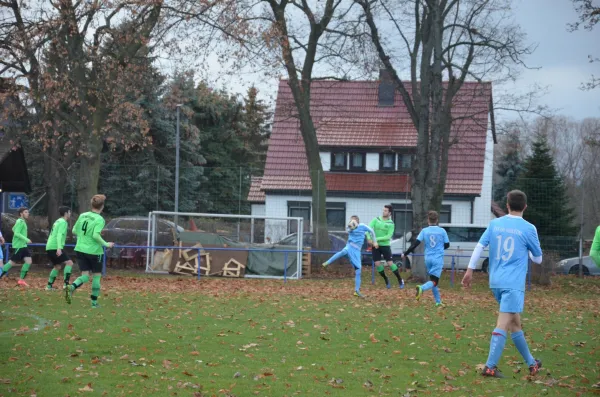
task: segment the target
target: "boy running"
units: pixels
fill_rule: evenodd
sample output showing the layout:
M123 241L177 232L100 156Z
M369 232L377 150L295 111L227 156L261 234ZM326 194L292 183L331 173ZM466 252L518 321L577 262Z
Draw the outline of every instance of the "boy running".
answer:
M404 282L399 272L398 267L392 260L392 253L390 243L392 237L394 233L395 227L394 223L391 217L393 209L392 205L384 205L382 217L377 217L372 220L369 225L374 230L378 243L379 247L372 250L372 255L374 263L378 272L384 280L388 289L392 288L390 282L385 272L384 266L381 262L383 257L387 264L395 275L398 281L400 290L404 288ZM369 241L371 244L370 235L368 235Z
M522 330L520 316L524 306L525 286L526 275L528 270L528 258L539 265L542 261L542 253L536 227L522 218L527 199L524 192L517 190L513 190L507 194L507 206L509 214L500 218L492 220L480 240L473 253L467 270L462 281L464 287L469 288L472 281L472 275L483 249L489 245L489 284L493 294L499 304L499 314L496 327L492 333L489 354L486 364L482 372L482 376L504 378L497 366L505 346L507 332L511 332L512 339L517 349L529 367L530 375L536 375L542 366L542 362L535 359L530 352Z
M77 254L77 259L82 275L76 279L73 284L67 286L65 290L65 298L68 304L71 304L73 292L80 287L90 279L90 271L92 274L92 283L91 300L92 308L99 308L97 300L100 293L101 284L100 283L102 268L103 247L113 248L114 243L108 243L103 240L101 233L105 225L105 221L100 214L103 210L106 197L103 195L95 195L91 200L92 211L81 214L78 219L72 230L77 239L75 250Z
M13 239L12 244L13 252L7 264L3 266L2 270L0 273L0 278L4 275L8 273L9 269L13 267L18 262L24 262L21 270L20 277L18 281L18 285L27 287L29 285L24 281L32 262L31 253L27 245L32 243L27 236L28 230L26 221L29 216L29 212L27 208L21 207L18 211L19 216L12 230L13 232Z
M424 292L431 289L433 294L436 307L444 306L441 299L438 286L443 267L444 259L444 250L449 248L449 241L448 236L445 230L437 225L439 217L437 211L429 211L428 216L428 227L422 229L417 238L402 256L402 260L415 249L421 242L425 241L425 263L430 280L424 284L416 287L416 300L419 300Z
M373 247L378 248L377 236L372 228L364 224L359 223L359 218L355 214L351 219L346 230L349 234L347 244L344 249L343 249L334 255L328 260L321 265L326 268L332 262L344 256L348 256L349 259L355 270L355 289L354 296L362 298L364 297L360 292L362 263L361 262L361 251L367 231L373 238Z
M55 290L53 284L60 271L61 264L65 264L64 273L64 281L63 290L68 285L72 269L73 263L67 254L63 251L66 240L68 227L68 221L71 216L71 210L65 206L61 206L59 209L60 218L56 220L52 227L46 246L47 255L54 266L50 274L46 290L49 291Z

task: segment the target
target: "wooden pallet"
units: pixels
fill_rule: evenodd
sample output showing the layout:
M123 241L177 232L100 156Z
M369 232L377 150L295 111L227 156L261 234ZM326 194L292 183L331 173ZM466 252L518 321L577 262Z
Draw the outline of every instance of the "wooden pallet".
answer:
M306 278L310 277L311 271L311 256L310 247L305 247L303 252L302 255L302 278Z
M204 271L204 275L210 275L211 261L210 254L203 250L202 244L198 243L191 248L184 250L180 249L179 252L178 262L176 264L173 272L178 274L193 275L198 274L198 268L200 264L200 275ZM179 247L183 246L182 242L179 242Z
M222 275L225 277L240 277L242 269L245 269L245 265L244 265L233 258L232 258L224 265Z

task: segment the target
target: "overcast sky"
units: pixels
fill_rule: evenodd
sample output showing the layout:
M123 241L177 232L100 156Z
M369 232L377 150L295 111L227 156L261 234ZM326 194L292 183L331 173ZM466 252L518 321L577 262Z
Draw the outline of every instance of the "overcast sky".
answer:
M600 63L588 63L588 54L600 57L600 26L591 32L583 30L571 33L567 31L567 24L577 20L577 15L570 0L513 0L515 20L524 28L528 36L528 42L538 44L536 51L526 59L528 65L539 69L523 71L521 78L514 85L515 91L525 91L536 83L549 88L547 94L539 102L556 110L557 113L577 119L589 117L600 117L600 87L591 91L583 91L579 89L581 83L589 79L593 73L600 78ZM261 93L261 97L274 102L278 82L276 78L267 78L263 76L237 74L233 77L227 77L215 70L205 70L203 75L212 85L243 94L250 84L255 84ZM501 114L500 119L517 117L513 114ZM503 90L513 88L506 85ZM213 68L219 68L213 63Z

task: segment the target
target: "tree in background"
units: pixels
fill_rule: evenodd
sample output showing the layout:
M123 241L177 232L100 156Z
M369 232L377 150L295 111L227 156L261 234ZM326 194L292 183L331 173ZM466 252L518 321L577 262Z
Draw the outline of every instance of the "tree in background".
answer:
M569 31L573 32L577 30L581 27L588 31L592 31L595 26L600 20L600 4L593 4L595 0L572 0L572 2L578 15L578 21L568 25ZM581 84L581 89L586 90L591 90L600 86L600 77L592 75L589 81ZM588 57L589 62L599 62L600 59L590 54ZM599 140L594 142L598 144Z
M524 170L518 179L516 187L525 192L528 197L528 207L524 214L524 218L535 225L541 237L554 237L558 236L575 237L578 231L574 224L575 215L567 194L566 188L563 180L556 168L546 136L540 133L536 136L532 146L532 152L525 160L523 166Z
M517 180L523 170L523 149L520 138L521 132L517 129L513 129L503 137L500 143L501 147L498 159L496 163L495 175L497 180L494 186L494 199L503 209L506 199L506 194L516 186Z
M268 147L268 140L270 136L270 126L269 121L272 115L264 101L258 99L258 90L253 86L248 89L244 102L245 129L244 144L250 152L252 158L247 164L253 176L263 176L264 169Z

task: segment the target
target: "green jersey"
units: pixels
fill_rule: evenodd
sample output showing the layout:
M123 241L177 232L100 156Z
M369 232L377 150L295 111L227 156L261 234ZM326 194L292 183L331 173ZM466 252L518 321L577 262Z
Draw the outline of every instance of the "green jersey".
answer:
M107 247L108 243L104 241L100 234L106 224L102 216L94 212L87 212L80 215L72 230L73 234L77 236L77 241L75 251L92 255L103 255L103 247Z
M376 217L370 222L369 226L374 230L377 242L379 246L390 246L391 239L394 233L395 227L393 220L389 219L385 220L380 217Z
M13 234L12 246L14 249L18 249L27 247L28 239L27 235L28 231L27 224L23 218L18 218L12 230Z
M592 243L591 250L591 251L595 251L600 252L600 226L598 226L595 232L595 235Z
M67 221L62 217L56 220L51 230L46 246L46 250L54 250L63 249L66 241L68 225Z

